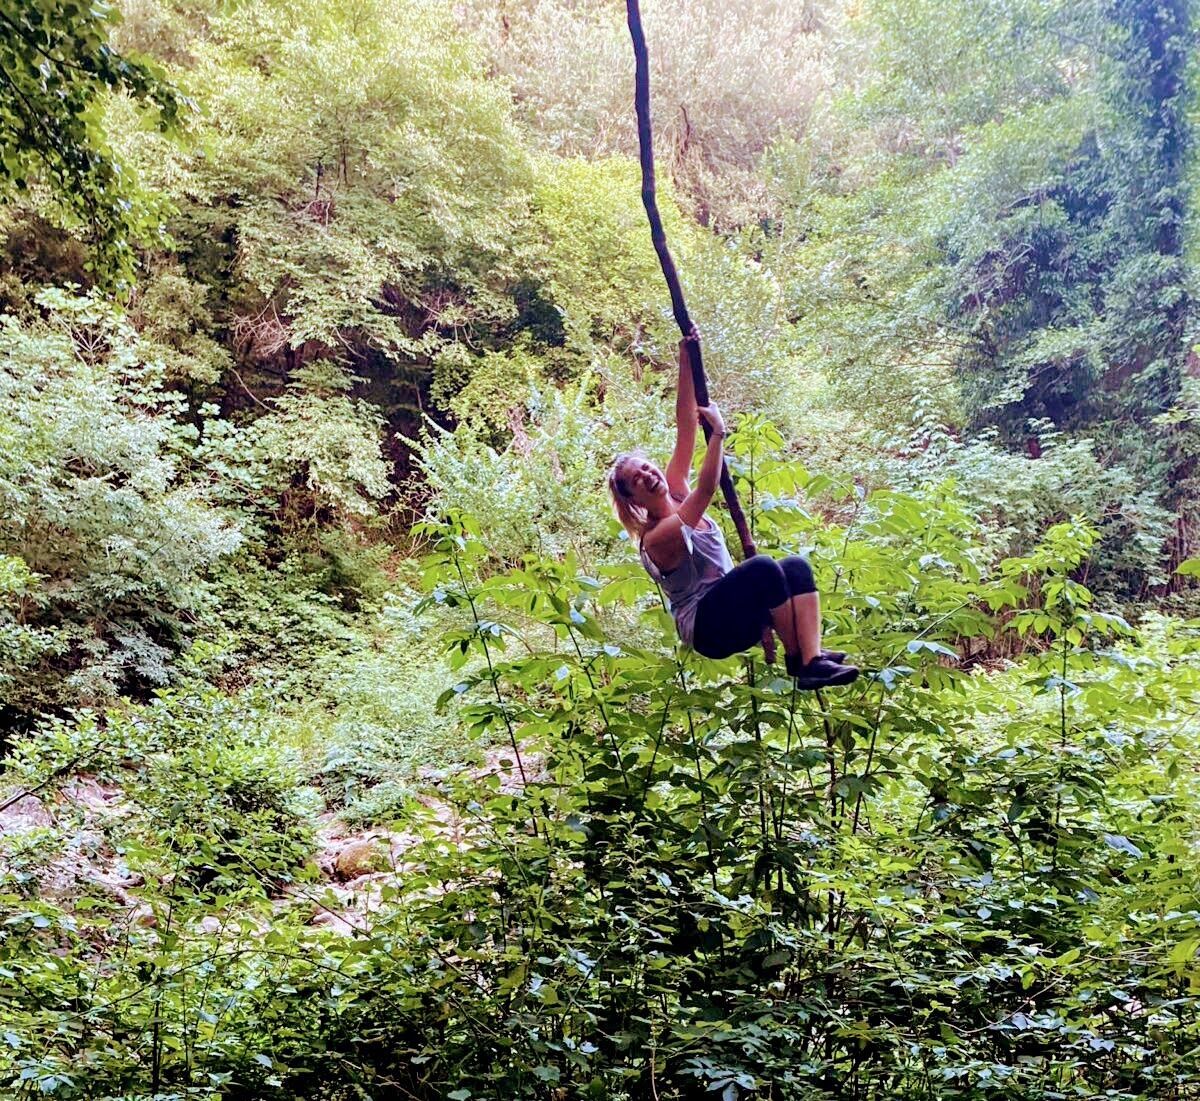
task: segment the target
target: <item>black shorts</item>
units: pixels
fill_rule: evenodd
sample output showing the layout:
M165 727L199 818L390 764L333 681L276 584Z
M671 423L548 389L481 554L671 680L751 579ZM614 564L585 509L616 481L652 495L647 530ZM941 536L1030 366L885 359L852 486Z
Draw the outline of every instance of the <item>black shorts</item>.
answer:
M697 605L693 636L693 648L705 657L722 658L750 648L761 640L763 629L771 623L770 612L794 596L815 592L816 588L811 567L803 557L791 556L779 561L761 553L739 564L708 590Z

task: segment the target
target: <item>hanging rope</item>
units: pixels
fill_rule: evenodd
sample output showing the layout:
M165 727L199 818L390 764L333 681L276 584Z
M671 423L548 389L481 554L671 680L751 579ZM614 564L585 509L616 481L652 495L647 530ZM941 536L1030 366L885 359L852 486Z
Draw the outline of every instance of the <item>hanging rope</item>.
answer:
M684 338L690 334L693 326L685 302L678 274L668 246L657 203L650 107L650 86L648 52L642 25L638 0L626 0L627 16L636 62L635 98L642 182L642 199L650 226L652 240L669 290L674 318ZM720 477L720 486L740 541L743 559L753 557L757 550L727 466L723 460ZM710 401L699 340L690 340L686 342L697 404L705 407ZM763 632L763 645L767 661L772 664L775 659L774 638L769 627ZM702 426L706 442L711 435L711 427L705 422Z

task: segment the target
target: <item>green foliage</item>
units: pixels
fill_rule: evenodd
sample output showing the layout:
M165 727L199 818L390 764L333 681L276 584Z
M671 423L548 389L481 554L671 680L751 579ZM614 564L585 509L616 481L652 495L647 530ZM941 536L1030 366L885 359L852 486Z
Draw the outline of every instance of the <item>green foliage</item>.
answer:
M149 356L162 362L166 381L174 385L210 387L222 380L229 366L229 352L210 335L216 321L205 302L205 289L177 271L168 269L144 279L131 301L131 319Z
M389 821L402 814L421 785L419 776L431 770L455 767L474 756L472 742L463 735L455 708L438 707L438 699L454 679L440 660L440 632L444 629L435 615L415 616L411 610L416 594L406 591L388 596L359 640L341 652L318 655L299 684L288 684L288 693L295 698L294 721L300 728L290 738L307 746L313 777L334 804L344 806L343 817L353 821ZM310 705L314 697L325 704L319 712Z
M1080 29L1071 16L1086 20L1089 14L1073 12L1067 4L1026 0L1008 5L979 0L957 5L942 4L939 0L871 0L860 16L858 49L870 51L873 73L862 104L871 115L908 130L908 140L946 150L967 130L1018 114L1022 109L1065 94L1070 88L1069 73L1087 45L1070 34ZM860 52L849 59L853 64L864 57Z
M47 319L26 324L10 316L0 321L0 395L10 412L0 429L0 553L23 563L5 594L0 620L21 644L4 652L5 705L18 711L36 710L76 699L103 700L125 685L165 682L170 653L184 617L203 607L203 578L213 563L239 546L238 529L210 504L202 487L185 479L179 460L195 430L177 419L176 399L161 387L158 364L142 359L132 330L97 300L47 292L38 299Z
M37 585L37 579L21 556L0 555L0 651L6 656L0 668L0 698L7 702L13 699L22 686L22 673L35 666L55 649L54 632L24 622L24 607L31 601Z
M509 240L522 222L527 165L498 89L487 82L472 42L458 34L445 4L423 0L398 5L263 0L226 8L209 19L185 80L206 108L192 147L176 153L135 138L131 152L149 177L187 198L175 231L188 240L205 235L236 239L236 255L211 257L233 271L198 270L199 278L228 280L243 350L268 359L286 346L336 350L348 342L396 363L424 362L444 341L482 321L508 316L512 308L499 292L511 267ZM198 244L192 256L208 265Z
M1176 984L1188 959L1190 919L1175 911L1187 874L1153 858L1180 845L1173 810L1196 796L1193 783L1177 769L1153 782L1160 815L1137 815L1145 767L1187 730L1172 700L1195 689L1195 638L1178 637L1153 656L1105 649L1126 624L1090 611L1087 590L1070 578L1095 538L1085 524L1056 527L1036 553L985 573L968 516L952 502L880 494L865 501L851 530L813 532L798 512L770 509L774 533L815 535L836 633L851 619L872 676L866 687L808 700L753 662L744 680L733 663L682 663L664 649L632 647L601 629L608 603L644 602L650 586L641 573L614 569L609 585L579 574L574 564L529 558L517 572L462 585L486 553L470 520L449 527L432 569L443 600L469 601L474 618L447 639L452 654L479 652L488 667L464 680L468 720L511 742L517 768L542 747L541 773L521 796L462 792L470 848L431 869L430 884L451 877L459 889L417 902L418 961L454 1010L437 1040L419 1047L420 1081L467 1096L541 1096L558 1084L594 1096L688 1096L692 1081L731 1097L761 1089L782 1097L887 1096L1023 1097L1049 1081L1057 1089L1155 1095L1154 1078L1190 1073L1178 1054L1190 1044L1189 1012L1145 1013L1141 1007L1192 1001ZM946 664L957 636L994 630L987 608L1023 607L1014 624L1054 645L1027 667L996 677L965 677ZM1136 889L1155 897L1153 928L1106 923ZM563 647L505 654L534 637L512 617L518 610L554 627ZM396 1048L422 1033L416 1010L391 1033ZM763 477L776 485L801 473L776 464ZM1012 695L1030 679L1045 701ZM1165 958L1152 949L1164 932L1173 946ZM1120 789L1134 804L1104 798Z
M100 783L120 787L123 812L106 820L101 852L116 851L138 901L132 914L110 878L84 876L64 897L62 890L28 897L11 868L8 838L0 867L0 888L8 917L0 942L7 980L0 991L5 1030L0 1072L15 1097L33 1092L82 1097L101 1087L107 1092L157 1092L160 1066L202 1048L223 1019L242 1019L242 1004L268 1005L252 972L235 967L251 950L271 956L282 933L263 929L273 916L265 890L300 878L312 844L311 829L300 816L294 760L272 743L268 708L232 702L213 690L194 687L144 707L47 727L9 760L9 779L50 793L74 767L84 769ZM84 839L88 835L80 806L67 800L60 811ZM127 1063L123 1045L132 1036L144 1037L145 1062ZM32 1041L46 1027L56 1031L63 1043ZM219 936L200 923L215 912ZM92 1010L74 1000L86 989ZM96 968L98 948L112 954Z
M152 111L164 132L174 129L187 103L152 62L118 53L108 41L118 13L111 5L68 0L6 0L0 7L0 82L0 176L9 192L48 187L50 207L64 224L82 228L96 247L95 272L107 283L127 286L133 274L132 242L148 239L159 221L151 196L142 193L127 169L110 151L99 110L108 94L121 94Z
M653 250L640 199L640 171L637 162L622 158L594 161L544 158L539 163L533 198L535 225L541 236L547 272L545 288L554 304L561 310L567 340L586 350L594 339L624 345L637 344L644 330L652 326L662 334L661 318L666 304L658 261ZM690 234L668 194L661 199L669 239L686 256Z
M643 16L649 44L660 180L671 178L698 221L724 231L757 221L771 211L770 196L757 166L763 150L781 134L797 138L809 128L832 69L829 47L842 20L841 4L796 4L780 0L748 0L733 7L708 0L671 0L646 6ZM636 132L631 124L633 64L623 4L580 5L560 0L510 0L501 6L482 0L461 3L466 27L483 35L497 69L513 86L516 108L544 148L558 155L596 157L636 155Z
M1191 140L1184 112L1187 5L1128 4L1105 8L1053 4L932 3L869 5L856 27L857 59L871 58L870 76L840 106L844 126L870 127L870 139L843 137L844 153L828 165L816 162L811 147L782 146L771 159L780 187L793 198L766 245L795 305L808 369L827 376L841 404L861 410L872 424L894 425L897 418L996 428L1003 443L1037 449L1041 423L1094 439L1155 499L1134 529L1145 542L1162 536L1161 507L1179 514L1183 472L1155 421L1180 393L1189 307L1182 232L1186 203L1182 165ZM1144 555L1140 571L1123 562L1119 575L1124 596L1161 581L1161 556Z
M38 297L43 320L3 319L0 391L13 413L0 432L0 552L6 565L0 620L7 645L0 663L5 705L20 714L64 705L107 701L116 693L167 683L174 657L202 623L244 654L284 644L312 645L342 632L337 609L378 597L379 562L355 535L348 542L342 524L371 522L390 486L375 413L345 393L350 383L342 369L320 361L298 371L293 385L264 416L243 425L223 419L211 404L194 409L169 384L182 364L156 340L141 340L130 325L96 300L47 291ZM236 564L220 565L244 545ZM265 570L266 562L282 567L276 576Z
M123 866L150 885L146 901L171 905L211 904L223 891L261 893L267 888L277 889L299 876L314 844L300 790L301 776L297 754L278 744L268 701L258 696L234 701L212 688L193 681L146 704L46 724L35 736L18 744L8 760L6 782L34 791L52 791L79 772L120 792L122 813L104 823L104 844L120 854ZM85 804L66 803L63 811L84 839L95 826L82 812ZM67 902L106 886L99 876L95 881L83 880L66 891Z
M1139 638L1121 618L1100 613L1077 575L1095 543L1095 530L1078 519L1052 528L1030 553L993 564L969 510L949 493L848 495L849 523L828 527L788 502L792 491L821 483L774 452L778 434L754 423L731 442L765 545L810 548L824 594L830 644L851 640L869 673L855 687L804 696L755 656L710 663L679 649L651 582L632 560L586 575L576 559L529 555L513 570L496 573L479 524L463 515L427 525L429 605L444 608L442 638L460 682L448 691L468 728L508 745L508 777L445 776L438 801L409 804L405 865L339 935L294 920L340 901L298 881L263 936L260 873L231 876L242 845L198 850L221 877L218 897L164 883L156 937L128 929L102 975L85 960L87 939L112 926L101 904L75 910L16 898L0 951L24 979L0 1073L63 1095L234 1087L261 1097L340 1097L358 1081L390 1081L412 1097L696 1096L1021 1098L1046 1093L1150 1098L1194 1086L1196 918L1191 880L1197 798L1188 721L1200 691L1200 643L1192 625L1158 620ZM96 771L110 776L151 750L145 773L172 822L191 823L198 809L249 830L287 787L254 746L255 715L202 695L175 697L110 725ZM1026 659L991 672L963 668L968 639L1025 638ZM55 753L21 766L31 779L80 751L72 734ZM230 763L192 744L195 729L212 728ZM278 827L254 842L268 856ZM196 920L209 911L221 916L202 933Z
M572 548L581 556L589 555L594 544L606 540L610 524L598 476L617 451L635 442L627 424L610 431L592 417L588 407L589 380L585 378L572 390L537 393L529 403L536 420L522 428L522 438L501 450L489 444L489 434L470 422L451 433L430 423L420 444L419 460L423 477L434 493L436 507L489 517L484 540L496 561L514 561L529 550L558 555Z
M864 666L854 687L808 696L754 654L713 663L681 649L660 598L609 515L600 476L618 450L668 451L675 334L638 199L620 4L342 0L129 0L108 63L132 65L116 83L54 64L42 90L79 78L81 96L46 105L48 123L137 171L171 213L123 319L100 299L37 286L79 277L78 249L37 213L92 201L44 169L31 202L0 212L6 240L0 355L0 710L6 725L0 813L0 1091L7 1096L248 1099L878 1099L1192 1096L1197 1080L1196 714L1200 685L1197 623L1115 603L1161 585L1177 612L1193 607L1198 395L1184 374L1194 248L1181 236L1193 187L1183 5L877 1L834 8L679 0L649 10L664 210L719 401L736 413L727 457L761 547L810 556L822 590L826 639ZM169 142L141 117L159 77L127 60L150 50L200 102L190 145ZM397 492L422 519L409 546L387 540ZM102 177L133 202L123 233L147 225L148 198L126 177ZM112 26L103 10L74 10L96 46ZM369 860L339 862L350 825L361 826Z
M126 858L134 869L176 879L172 887L217 893L246 879L248 872L276 888L293 877L312 849L311 831L290 801L297 784L294 764L289 770L286 756L268 745L246 746L244 730L233 741L221 730L213 730L202 744L181 747L169 756L151 760L143 781L126 787L149 826L147 833L152 848L127 847ZM165 851L160 847L164 836L167 843Z
M1045 424L1032 425L1040 450L1037 458L1007 451L989 430L967 442L953 437L935 425L924 425L905 445L902 461L889 464L888 481L899 486L918 486L926 481L951 478L987 525L994 543L1002 553L1017 553L1032 543L1041 530L1078 512L1095 518L1099 539L1089 566L1089 582L1102 591L1135 592L1144 584L1162 585L1164 549L1169 543L1176 517L1159 503L1160 494L1134 469L1115 463L1105 463L1093 440L1068 437Z
M318 361L297 371L287 393L275 401L276 410L258 419L253 426L256 442L268 472L268 483L282 496L299 482L310 492L301 511L327 507L337 515L368 516L375 514L378 500L389 492L388 469L379 452L378 417L370 407L345 396L352 384L345 372L329 361Z

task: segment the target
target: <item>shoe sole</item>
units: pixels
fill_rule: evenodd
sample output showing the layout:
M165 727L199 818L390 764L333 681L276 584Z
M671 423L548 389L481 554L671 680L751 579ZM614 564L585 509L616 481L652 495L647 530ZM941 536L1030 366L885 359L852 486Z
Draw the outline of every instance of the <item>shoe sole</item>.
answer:
M798 689L813 690L825 687L841 686L852 683L859 675L859 669L854 670L828 678L818 679L799 677L794 678Z

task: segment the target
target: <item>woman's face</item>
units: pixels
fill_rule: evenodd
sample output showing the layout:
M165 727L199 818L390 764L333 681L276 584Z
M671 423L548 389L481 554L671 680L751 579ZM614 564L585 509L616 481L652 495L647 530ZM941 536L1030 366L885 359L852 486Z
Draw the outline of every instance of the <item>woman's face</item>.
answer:
M631 500L639 506L647 507L667 495L667 483L664 475L653 463L641 458L631 458L622 465L620 476Z

